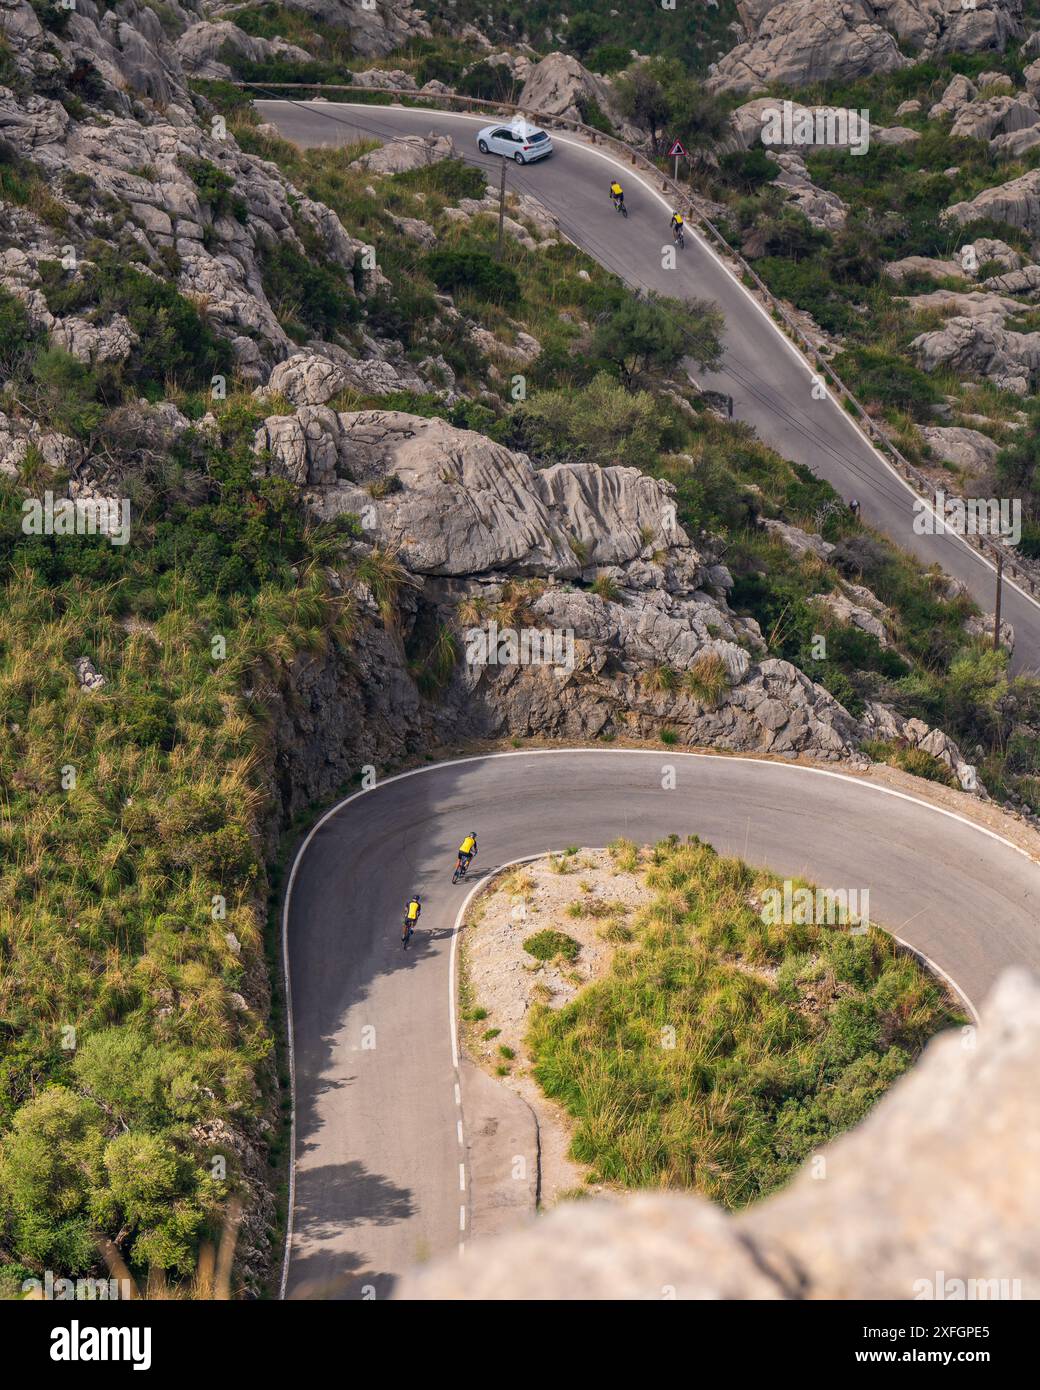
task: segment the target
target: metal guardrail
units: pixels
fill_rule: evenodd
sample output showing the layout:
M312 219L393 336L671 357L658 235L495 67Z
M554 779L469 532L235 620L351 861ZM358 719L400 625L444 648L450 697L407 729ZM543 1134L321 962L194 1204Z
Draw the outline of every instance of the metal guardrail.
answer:
M518 114L534 119L544 127L579 134L591 144L608 148L659 182L660 190L671 195L674 207L680 207L708 237L717 253L732 264L749 290L754 289L774 319L791 337L874 445L917 493L934 504L935 487L919 468L910 462L877 424L857 397L849 390L813 342L744 257L730 243L698 206L686 188L664 173L650 157L621 139L581 122L510 102L399 88L374 88L356 84L255 83L235 82L238 87L267 92L274 90L337 91L408 101L418 108L456 105L494 115L501 113ZM1040 589L1040 564L1028 561L983 536L965 536L968 543L995 562L1001 556L1005 572L1023 582L1034 596Z

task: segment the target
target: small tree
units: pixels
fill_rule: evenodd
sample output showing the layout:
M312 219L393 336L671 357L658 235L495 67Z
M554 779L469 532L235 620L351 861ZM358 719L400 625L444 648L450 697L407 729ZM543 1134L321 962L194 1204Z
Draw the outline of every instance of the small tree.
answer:
M707 301L681 301L652 294L641 298L629 297L597 325L592 342L592 355L613 365L627 384L641 374L663 373L674 369L684 357L692 357L702 371L717 369L721 362L720 335L724 321L718 307Z
M662 61L656 60L638 65L618 79L615 87L619 108L624 115L638 124L646 126L650 132L653 154L657 155L659 147L659 133L668 121L672 110L661 76Z

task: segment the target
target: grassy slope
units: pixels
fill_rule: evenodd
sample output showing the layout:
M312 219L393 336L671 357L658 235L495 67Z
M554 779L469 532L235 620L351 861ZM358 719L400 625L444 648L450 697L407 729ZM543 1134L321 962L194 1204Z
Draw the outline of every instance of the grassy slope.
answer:
M763 924L760 908L764 891L780 882L694 840L682 845L674 838L655 847L645 881L656 896L635 924L635 942L618 948L610 973L557 1012L539 1006L528 1035L536 1077L548 1095L563 1102L576 1121L571 1155L592 1167L591 1179L625 1187L688 1187L728 1207L741 1207L778 1187L817 1148L857 1122L914 1059L935 1031L965 1021L941 987L876 928L858 937L839 927ZM618 860L633 867L636 847L622 842L613 848Z

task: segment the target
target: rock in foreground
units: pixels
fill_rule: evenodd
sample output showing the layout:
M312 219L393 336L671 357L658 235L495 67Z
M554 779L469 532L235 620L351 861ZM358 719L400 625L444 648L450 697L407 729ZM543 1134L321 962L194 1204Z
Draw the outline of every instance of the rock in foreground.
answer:
M1040 1061L1040 987L1024 972L1008 972L987 1003L984 1028L943 1034L862 1124L824 1151L782 1193L738 1216L729 1216L696 1196L639 1194L622 1200L569 1203L513 1234L470 1247L465 1260L451 1256L405 1279L397 1296L408 1299L866 1299L873 1300L1033 1298L1040 1296L1040 1254L1035 1239L1035 1213L1040 1203L1040 1094L1034 1080Z

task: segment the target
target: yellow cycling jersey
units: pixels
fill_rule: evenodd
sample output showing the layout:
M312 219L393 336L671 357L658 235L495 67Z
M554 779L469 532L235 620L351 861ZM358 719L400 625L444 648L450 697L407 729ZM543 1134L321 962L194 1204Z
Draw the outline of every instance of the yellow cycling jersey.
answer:
M623 190L619 184L615 183L611 185L611 193L616 196L621 195Z
M676 215L673 219L673 223L678 226L684 225L683 224L684 219L680 215Z
M476 847L476 840L471 836L467 836L460 847L459 853L468 855L473 853Z
M414 899L408 904L407 917L408 921L416 921L418 917L420 909L419 905Z

